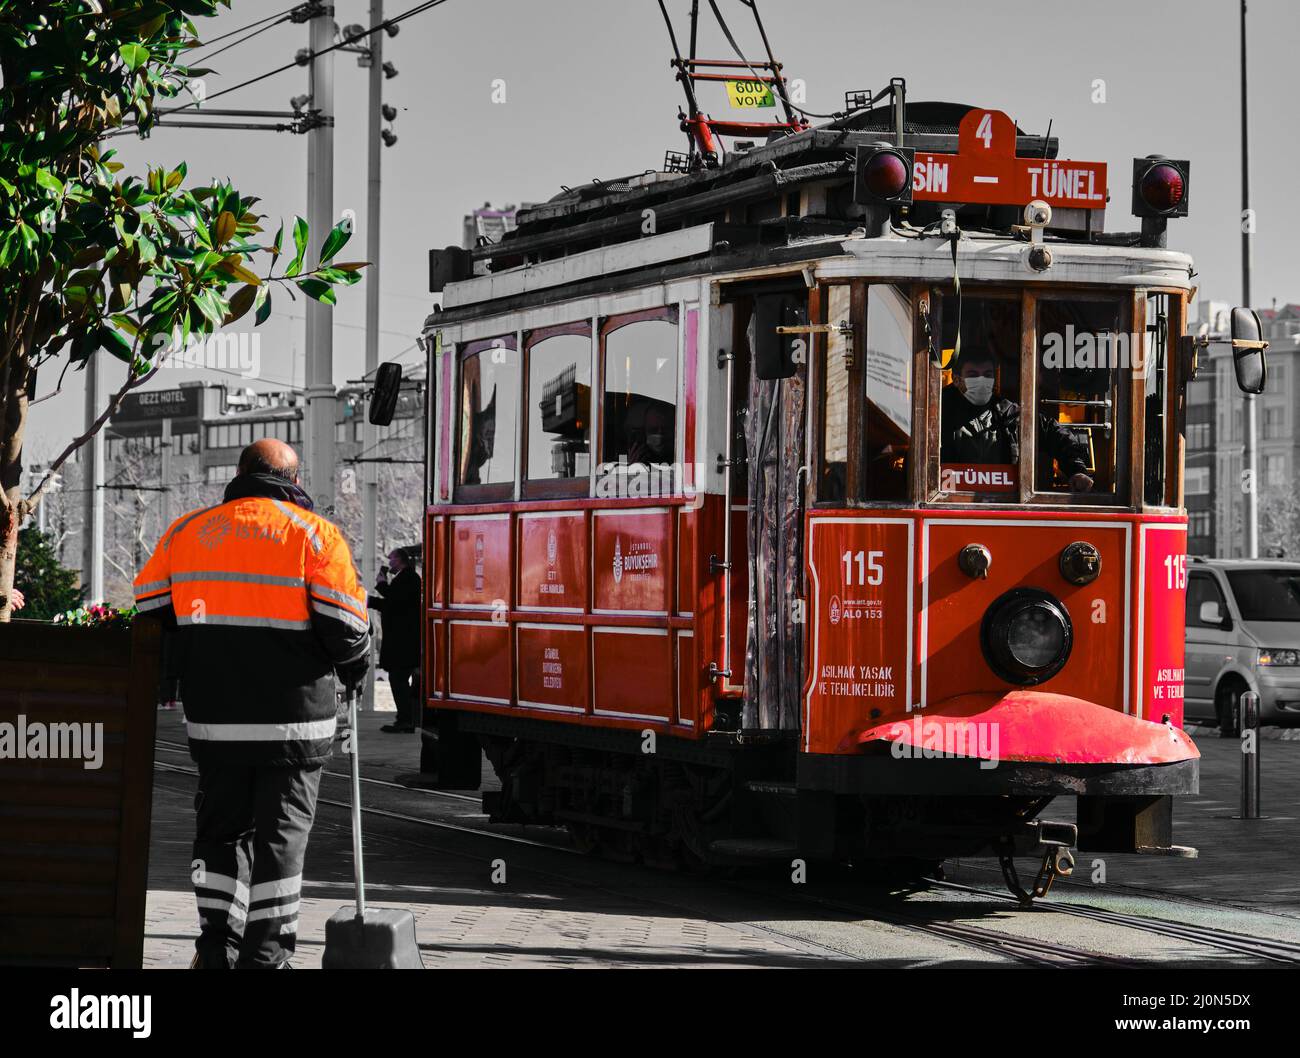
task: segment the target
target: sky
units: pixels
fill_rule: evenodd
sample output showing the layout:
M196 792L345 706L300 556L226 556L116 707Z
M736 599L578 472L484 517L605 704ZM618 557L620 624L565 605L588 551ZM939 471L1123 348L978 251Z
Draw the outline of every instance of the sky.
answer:
M1202 297L1236 302L1241 291L1238 5L1234 0L911 0L890 4L860 0L759 0L768 35L788 77L806 81L806 109L826 113L842 108L845 90L880 90L894 75L907 78L909 100L947 100L1007 111L1026 131L1059 136L1062 157L1108 162L1111 190L1107 230L1133 230L1128 187L1131 159L1153 153L1192 160L1188 218L1170 222L1169 246L1194 255ZM396 146L383 150L380 358L419 362L412 345L433 302L427 291L427 251L460 242L462 217L475 206L544 200L569 186L660 167L665 150L684 147L676 116L683 97L669 66L671 51L657 0L449 0L405 22L383 48L399 75L385 83L385 102L398 108ZM1300 300L1300 265L1288 223L1300 161L1294 65L1300 10L1295 0L1253 0L1249 15L1252 201L1257 213L1253 287L1256 306ZM192 180L230 179L242 193L259 195L269 229L306 211L306 137L266 132L162 129L146 140L125 136L113 141L129 172L186 160ZM359 225L344 258L364 258L368 75L350 54L335 52L335 214L354 209ZM150 388L170 388L191 377L270 389L303 385L303 302L276 295L276 314L261 329L259 381L177 369L160 372ZM308 42L308 26L280 25L213 58L208 95L290 61ZM59 394L31 409L27 460L50 458L78 431L84 404L83 378L70 372ZM335 382L358 378L364 363L364 292L362 284L341 292L334 318ZM307 91L307 70L295 68L212 102L213 107L286 110L290 98ZM233 0L232 10L199 25L210 40L290 7L288 0ZM742 0L717 0L724 16L751 60L762 47ZM730 50L702 2L700 55L730 59ZM335 0L338 24L368 23L369 0ZM701 104L719 118L729 109L719 86L701 89ZM667 0L683 42L689 0ZM386 0L387 18L415 6L416 0ZM121 385L123 367L109 360L105 385ZM56 372L48 371L37 392L51 392Z

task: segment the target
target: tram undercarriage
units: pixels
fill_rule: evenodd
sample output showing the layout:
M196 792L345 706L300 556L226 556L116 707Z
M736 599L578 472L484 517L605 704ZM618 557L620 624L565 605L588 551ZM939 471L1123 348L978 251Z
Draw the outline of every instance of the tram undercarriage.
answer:
M483 793L483 807L493 823L564 826L580 851L663 869L705 870L801 860L866 865L871 876L897 884L941 875L944 859L996 855L1010 891L1025 901L1045 894L1055 877L1069 875L1074 863L1071 851L1195 856L1195 850L1172 845L1172 794L1195 790L1198 761L1109 767L1003 763L995 770L982 770L978 760L900 761L884 751L852 757L799 753L793 738L721 736L704 743L663 737L648 745L639 734L474 713L439 714L439 732L427 734L424 765L442 787L478 788L481 748L501 781L501 789ZM1041 818L1057 796L1076 796L1076 823ZM1014 865L1018 856L1041 860L1035 881L1024 888Z

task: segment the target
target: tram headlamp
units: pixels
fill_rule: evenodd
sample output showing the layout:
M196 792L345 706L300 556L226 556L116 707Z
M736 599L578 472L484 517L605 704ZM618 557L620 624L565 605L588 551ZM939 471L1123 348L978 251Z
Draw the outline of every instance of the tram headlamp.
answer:
M1134 159L1132 197L1132 212L1135 217L1182 217L1188 215L1189 161L1173 160L1154 155L1141 159Z
M913 174L914 152L911 148L899 148L882 143L856 149L855 157L854 202L869 204L882 202L894 205L910 205L913 200Z
M987 609L981 625L981 644L986 661L995 674L1008 682L1024 686L1036 685L1054 676L1065 664L1071 652L1073 635L1069 614L1062 603L1049 593L1035 589L1020 588L1002 595Z

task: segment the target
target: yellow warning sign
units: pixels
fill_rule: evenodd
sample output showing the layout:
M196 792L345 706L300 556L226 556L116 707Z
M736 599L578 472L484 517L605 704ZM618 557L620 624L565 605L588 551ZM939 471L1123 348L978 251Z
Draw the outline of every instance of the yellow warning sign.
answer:
M734 80L725 82L731 107L735 109L748 109L772 107L776 106L774 96L770 86L764 83L751 80Z

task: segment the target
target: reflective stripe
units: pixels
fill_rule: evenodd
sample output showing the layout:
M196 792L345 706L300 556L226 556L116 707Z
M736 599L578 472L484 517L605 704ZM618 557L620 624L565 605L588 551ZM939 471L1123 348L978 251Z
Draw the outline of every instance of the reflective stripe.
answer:
M281 576L229 571L187 571L173 574L173 582L209 581L258 584L293 587L305 587L305 579L301 577Z
M310 620L296 620L228 615L206 615L202 617L194 617L180 613L176 618L179 625L212 626L259 627L287 630L310 630Z
M299 922L297 916L291 920L280 925L279 932L280 936L296 935Z
M311 602L312 609L325 616L340 620L355 630L365 633L369 631L369 622L359 617L350 610L333 603L318 599L312 597Z
M248 890L246 885L237 878L214 872L204 871L203 881L194 883L196 889L205 889L226 893L241 903L248 905Z
M279 905L255 909L248 914L247 919L249 923L266 919L282 918L288 916L293 916L296 920L300 907L300 900L296 899Z
M312 525L293 511L290 506L277 499L271 500L279 510L294 523L305 531L315 552L320 552L322 548L318 535L316 527Z
M151 610L167 606L172 604L172 597L170 592L143 600L137 599L136 604L136 609L141 612L145 612Z
M196 896L197 907L214 910L225 911L233 916L237 916L241 918L245 917L245 909L237 903L233 903L229 897Z
M302 874L273 881L254 884L250 892L251 902L259 902L270 898L296 895L300 892L302 884Z
M215 509L224 504L218 504L211 507L194 511L186 517L176 524L175 528L168 534L162 545L164 551L168 550L172 540L185 526L198 517Z
M308 586L309 592L322 596L326 599L333 600L354 610L360 615L366 611L365 598L360 600L343 592L328 587L318 582L311 582Z
M159 581L142 584L133 585L134 594L137 598L141 596L150 594L170 588L171 581Z
M188 736L194 740L221 742L237 741L258 742L325 739L334 737L337 721L334 716L326 720L285 724L261 723L204 724L187 720Z

